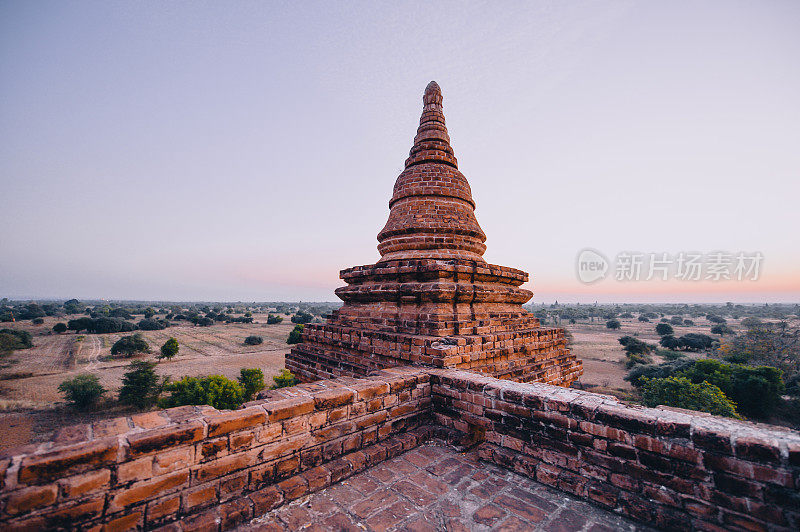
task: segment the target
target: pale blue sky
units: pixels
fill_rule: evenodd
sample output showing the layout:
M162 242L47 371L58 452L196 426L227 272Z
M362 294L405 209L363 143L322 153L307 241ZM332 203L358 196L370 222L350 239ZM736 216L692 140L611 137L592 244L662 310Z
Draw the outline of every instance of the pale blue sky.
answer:
M800 221L800 2L521 2L517 3L359 2L2 2L0 13L0 296L216 300L334 300L340 268L377 261L376 235L386 221L392 186L408 153L418 123L423 88L433 78L441 85L452 144L478 204L476 215L488 237L487 261L531 271L536 301L653 300L800 300L800 253L796 237ZM632 284L581 285L575 278L575 256L587 246L612 256L621 251L762 251L764 272L759 282L726 287Z

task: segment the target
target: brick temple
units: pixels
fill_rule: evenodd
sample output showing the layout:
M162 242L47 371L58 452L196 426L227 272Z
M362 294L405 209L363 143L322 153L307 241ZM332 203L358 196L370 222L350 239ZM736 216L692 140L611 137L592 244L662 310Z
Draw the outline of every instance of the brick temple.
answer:
M534 293L520 286L529 280L526 271L489 264L483 258L486 237L477 221L470 185L459 169L445 123L440 86L432 80L425 89L420 124L405 167L395 182L388 221L377 237L381 259L375 264L341 270L339 277L348 284L335 292L345 305L333 313L326 324L305 326L302 342L286 355L286 366L304 382L343 376L363 377L378 369L411 364L472 370L499 378L525 382L540 382L568 386L582 374L582 363L568 350L563 329L541 327L539 320L522 308Z

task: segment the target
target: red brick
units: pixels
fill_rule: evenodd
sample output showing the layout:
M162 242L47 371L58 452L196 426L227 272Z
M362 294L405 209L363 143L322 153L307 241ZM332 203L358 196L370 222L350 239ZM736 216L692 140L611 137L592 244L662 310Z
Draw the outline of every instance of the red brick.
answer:
M217 492L216 485L211 484L184 491L181 495L182 501L182 510L184 513L188 513L197 508L208 506L217 502Z
M47 485L45 486L37 486L23 489L12 492L8 499L5 510L9 515L16 515L24 513L37 508L48 506L55 503L59 489L54 485Z
M274 486L270 486L249 494L248 498L252 501L255 514L264 514L279 506L283 503L283 494Z
M65 498L76 498L108 486L110 480L111 474L110 470L106 469L87 473L59 480L58 482Z
M109 465L116 462L119 445L117 438L106 438L55 449L44 453L24 457L18 475L20 483L28 484L40 482Z
M314 400L310 397L295 397L297 398L286 399L267 403L262 406L266 411L270 422L272 423L293 417L309 413L314 410Z
M161 428L151 429L144 432L128 435L127 437L129 444L128 455L132 458L158 451L200 441L204 435L204 425L199 421L190 421L190 422L168 426Z
M118 491L109 502L109 511L118 511L129 505L134 504L155 496L161 493L178 487L188 483L189 477L189 471L177 471L177 472L155 478L153 480L136 483L130 488Z
M352 403L355 395L353 390L346 388L335 388L311 394L314 400L315 409L320 410L325 410L343 406Z
M138 529L143 523L143 514L140 512L132 512L134 513L124 515L111 519L103 528L103 532L123 532Z
M180 507L180 494L175 494L175 495L147 503L147 510L146 514L148 523L159 520L159 519L177 514Z
M308 487L305 478L301 475L297 475L281 482L277 484L278 489L283 493L285 501L293 500L303 496L308 492Z
M239 410L212 415L205 418L208 425L208 437L214 437L262 424L266 422L267 418L265 411L261 408L257 407L252 407Z

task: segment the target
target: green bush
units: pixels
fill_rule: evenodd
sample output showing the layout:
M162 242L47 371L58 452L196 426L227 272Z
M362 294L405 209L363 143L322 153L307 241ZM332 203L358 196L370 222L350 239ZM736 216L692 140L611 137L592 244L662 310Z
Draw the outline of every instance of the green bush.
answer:
M149 331L154 330L162 330L169 326L167 322L160 320L155 320L147 318L140 321L139 320L138 327L141 330L145 330Z
M644 365L653 363L652 357L645 353L640 353L626 352L626 368L630 369L631 368L636 365Z
M201 378L193 377L185 377L178 381L165 383L164 389L170 396L160 400L159 405L165 408L187 405L210 405L218 409L236 409L242 404L244 397L244 391L239 383L220 375L213 375Z
M655 326L655 330L658 335L663 337L664 336L673 335L674 331L673 327L667 323L659 323Z
M299 383L299 380L287 369L282 369L280 373L272 378L275 383L272 388L274 389L288 387L293 386Z
M65 332L67 329L66 323L60 322L55 324L52 328L54 332L59 333L59 334Z
M688 367L695 362L685 357L669 362L658 364L638 365L633 367L628 373L624 379L628 381L635 387L639 387L643 385L643 379L648 378L664 378L673 376L682 370Z
M114 343L111 349L111 354L114 356L130 357L137 353L150 353L150 347L142 336L138 333L130 336L124 336Z
M708 382L717 386L733 401L737 404L740 412L748 417L763 418L771 414L779 402L784 389L784 385L781 370L768 366L749 366L737 364L729 364L718 360L708 359L698 360L692 365L681 371L679 375L687 378L694 383Z
M177 341L174 337L170 337L162 346L161 345L159 358L163 358L170 359L177 355L179 350L179 345Z
M715 415L738 418L736 404L729 400L720 388L707 382L695 383L684 377L666 377L668 378L643 379L642 397L645 405L652 407L664 405L711 413Z
M6 328L4 329L0 329L0 335L5 336L0 342L0 350L7 350L24 349L33 347L32 340L32 335L26 331Z
M141 409L149 407L155 404L162 390L164 383L158 376L154 370L156 366L156 362L138 361L133 361L128 368L130 370L125 373L122 380L123 384L119 394L119 402L136 407Z
M711 333L721 335L723 336L727 334L732 334L735 332L731 328L726 325L722 324L713 326L710 330Z
M678 351L667 349L656 349L655 354L663 358L668 361L676 360L682 358L686 356L685 354Z
M80 374L73 378L62 382L58 387L58 391L64 394L66 400L81 410L86 410L95 405L102 395L106 393L106 389L100 384L97 376L92 374Z
M244 343L246 345L258 345L263 343L263 338L260 336L252 335L245 338Z
M264 375L261 369L256 368L250 369L243 369L240 370L240 376L238 380L244 391L244 400L249 401L253 399L257 393L265 388L265 382Z
M287 344L296 344L302 342L302 333L304 329L304 324L297 324L294 328L290 333L287 340Z
M614 330L618 329L622 326L621 325L620 321L616 319L611 319L606 322L606 328Z
M283 321L283 317L273 314L269 314L267 320L267 324L275 324L280 323Z
M291 317L292 323L301 324L309 323L313 320L314 316L307 312L301 310Z
M36 325L40 325L44 323L44 319L40 317L36 317L38 318L34 318L31 320L32 324Z

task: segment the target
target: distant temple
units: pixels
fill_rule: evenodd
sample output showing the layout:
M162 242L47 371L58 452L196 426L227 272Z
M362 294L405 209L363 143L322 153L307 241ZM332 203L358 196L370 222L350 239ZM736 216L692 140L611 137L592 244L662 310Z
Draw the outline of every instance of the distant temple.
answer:
M470 186L458 167L446 128L440 87L432 80L425 89L420 125L404 169L395 182L388 221L378 235L380 259L376 264L354 267L339 272L346 285L335 291L344 304L324 325L306 325L302 341L286 357L286 367L304 382L341 376L362 377L377 369L410 364L467 369L500 378L524 382L540 382L568 386L582 374L582 364L567 348L563 329L541 327L538 319L521 308L534 294L520 286L529 279L525 271L489 264L483 258L486 237L475 217Z

